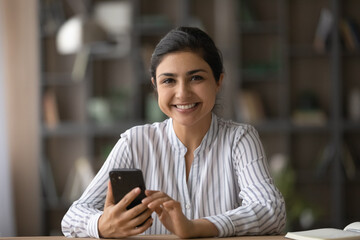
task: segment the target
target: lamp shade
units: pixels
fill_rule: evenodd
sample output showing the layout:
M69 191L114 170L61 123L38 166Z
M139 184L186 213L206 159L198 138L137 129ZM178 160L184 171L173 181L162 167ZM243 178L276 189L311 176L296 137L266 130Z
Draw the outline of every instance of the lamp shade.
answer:
M80 15L77 15L67 20L61 27L60 27L56 37L56 45L57 49L60 54L74 54L78 52L87 44L97 42L102 42L106 41L106 34L102 28L95 21L90 18L87 18Z
M56 46L59 53L64 54L73 54L79 51L82 45L82 20L80 16L76 16L71 18L63 24L60 28L56 37Z

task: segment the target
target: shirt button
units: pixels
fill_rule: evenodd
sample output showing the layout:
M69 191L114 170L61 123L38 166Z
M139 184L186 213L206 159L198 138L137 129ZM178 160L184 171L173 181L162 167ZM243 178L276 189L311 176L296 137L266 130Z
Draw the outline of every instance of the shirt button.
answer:
M191 208L191 204L188 203L185 205L186 209L190 209Z

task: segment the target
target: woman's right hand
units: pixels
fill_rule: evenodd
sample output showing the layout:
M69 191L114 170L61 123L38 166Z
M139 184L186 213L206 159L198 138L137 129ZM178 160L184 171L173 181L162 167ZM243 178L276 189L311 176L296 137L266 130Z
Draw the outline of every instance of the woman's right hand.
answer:
M98 228L99 234L101 238L122 238L142 233L152 225L153 220L151 217L152 212L147 206L142 203L131 209L127 210L126 208L141 192L140 188L136 188L131 191L126 195L115 205L111 185L109 180L107 194L105 202L104 211L99 219L98 224Z

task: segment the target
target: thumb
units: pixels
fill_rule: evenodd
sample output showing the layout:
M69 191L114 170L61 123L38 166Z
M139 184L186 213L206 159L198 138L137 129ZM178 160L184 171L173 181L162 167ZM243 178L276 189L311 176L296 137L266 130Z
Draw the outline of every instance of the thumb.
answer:
M105 208L109 207L110 206L114 205L114 201L115 203L113 195L112 188L110 180L108 182L108 186L106 198L105 203Z

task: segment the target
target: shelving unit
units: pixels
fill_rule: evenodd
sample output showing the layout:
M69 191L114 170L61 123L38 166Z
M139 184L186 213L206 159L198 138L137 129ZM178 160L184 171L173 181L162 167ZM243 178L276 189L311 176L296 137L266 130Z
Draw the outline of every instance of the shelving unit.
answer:
M359 72L355 70L355 66L360 66L359 49L352 51L344 50L342 35L338 27L342 19L348 16L360 25L358 10L359 2L354 1L322 0L316 1L282 0L265 1L261 0L249 1L238 1L240 5L239 21L241 42L240 58L241 74L239 85L241 90L250 90L260 95L265 111L264 116L256 122L250 121L259 131L269 158L279 153L286 157L296 173L296 183L294 187L316 214L312 227L327 227L331 226L341 228L360 217L360 212L352 212L356 207L353 202L354 198L358 199L359 186L356 189L354 182L359 182L359 152L357 148L359 141L356 131L359 127L360 121L349 123L347 113L349 91L353 88L358 88ZM321 12L325 8L330 10L333 17L334 24L330 34L327 50L323 52L316 51L313 43ZM299 104L300 96L307 96L307 104L311 103L325 115L325 119L317 119L318 123L297 122L293 115ZM248 74L249 60L261 66L252 75ZM272 64L269 51L275 47L278 54L277 64ZM290 229L300 229L307 228L297 221L291 223ZM349 177L349 166L343 167L351 161L356 175ZM297 206L290 205L287 205L288 211ZM357 106L360 109L360 101ZM348 149L344 149L344 144Z
M344 17L351 17L360 25L360 2L355 0L212 0L204 2L200 0L130 0L132 7L131 49L128 54L119 56L112 45L104 45L108 51L101 54L95 50L90 57L85 78L79 81L74 80L71 75L76 55L59 55L55 45L56 30L40 32L39 42L42 53L41 64L42 81L39 101L42 111L40 132L44 182L48 183L44 187L44 234L60 233L60 220L70 204L58 197L66 190L69 174L78 158L86 157L95 173L100 167L121 133L132 126L149 122L162 117L149 114L148 108L156 104L147 69L151 52L161 37L176 25L194 25L203 27L213 38L223 54L226 73L225 83L219 104L219 111L224 117L244 122L241 101L244 97L243 90L249 90L260 98L263 108L259 118L252 118L250 122L259 132L269 160L280 154L288 160L296 174L294 187L308 205L318 213L312 227L335 227L342 228L348 223L359 219L360 213L356 206L359 200L360 164L360 121L350 117L348 105L350 91L359 87L360 50L350 51L343 47L339 28L333 28L328 50L320 53L314 50L313 42L321 10L327 7L332 12L336 26ZM294 111L298 108L300 96L309 88L315 98L315 105L325 113L326 119L318 124L295 124ZM100 124L87 109L98 98L111 100L117 114L113 121L108 124ZM44 119L44 97L48 90L55 96L58 118L54 127L49 127ZM347 177L342 162L346 153L343 148L345 143L356 165L354 178ZM55 0L55 5L63 10L59 18L58 27L75 14L66 0ZM318 168L325 155L331 157L328 165ZM305 228L297 221L291 223L290 228L296 230ZM51 179L57 194L57 203L51 193ZM93 10L99 1L89 1L88 10ZM41 14L39 24L45 29L46 18ZM49 6L50 0L39 0L41 6ZM287 205L288 211L294 207L291 202ZM110 0L116 2L126 0Z

